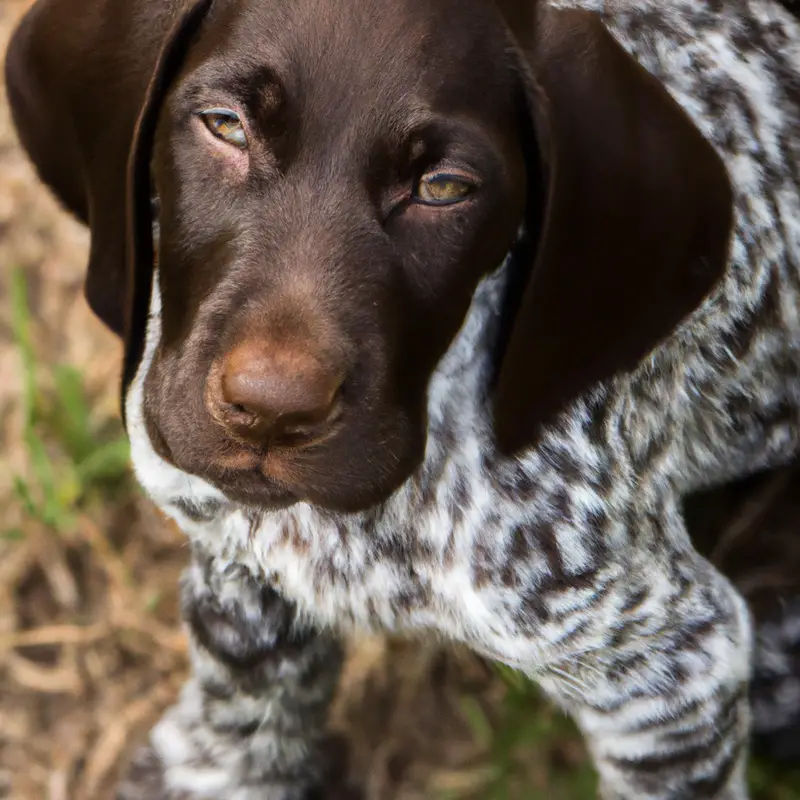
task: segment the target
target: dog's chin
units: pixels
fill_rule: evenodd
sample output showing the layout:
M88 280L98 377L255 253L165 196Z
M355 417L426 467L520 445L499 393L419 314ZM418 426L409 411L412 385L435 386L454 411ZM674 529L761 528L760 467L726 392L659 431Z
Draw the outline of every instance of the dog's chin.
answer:
M294 488L285 486L278 482L255 471L248 471L222 478L211 475L203 476L207 481L213 485L232 503L255 511L267 513L273 511L278 511L307 500L303 493Z
M200 471L200 476L214 486L232 502L258 512L268 512L283 509L299 503L306 503L322 510L339 513L358 513L375 507L386 501L411 474L420 458L395 460L393 470L359 476L352 471L339 469L326 458L311 464L307 459L301 464L296 463L290 454L271 453L244 468L232 469L213 467Z
M169 426L162 427L154 416L146 415L146 429L153 451L172 467L201 479L215 488L232 503L256 512L269 512L283 509L299 503L306 503L327 511L342 513L358 513L380 505L411 475L423 460L426 438L422 425L416 432L406 419L383 437L383 445L377 453L363 444L367 438L345 427L311 446L289 446L279 444L256 446L219 435L187 441L182 437L175 438Z
M383 476L383 480L353 478L349 481L340 480L335 466L327 464L304 464L310 475L305 475L305 470L294 465L291 458L272 453L258 454L243 452L235 457L231 454L220 463L183 463L171 455L163 439L159 448L160 455L181 471L198 477L215 488L233 504L255 512L264 513L285 509L299 503L306 503L328 511L342 513L356 513L375 506L385 500L405 479L409 470L389 476Z
M255 512L266 513L282 510L300 503L306 503L327 511L341 513L357 513L373 507L386 499L395 487L396 480L390 485L363 487L326 486L318 484L306 486L301 483L287 485L258 469L220 475L211 470L199 475L217 489L232 503Z

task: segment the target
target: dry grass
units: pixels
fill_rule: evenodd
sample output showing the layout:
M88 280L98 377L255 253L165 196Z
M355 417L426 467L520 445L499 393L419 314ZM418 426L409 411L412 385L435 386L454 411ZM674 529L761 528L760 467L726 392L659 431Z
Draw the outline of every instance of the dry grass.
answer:
M97 448L118 441L117 392L120 346L89 313L81 294L87 234L64 215L37 181L16 145L4 100L0 100L0 298L0 506L4 512L0 521L0 798L19 800L104 800L134 747L173 698L186 672L186 643L177 618L177 578L186 559L185 541L140 495L116 462L88 477L79 475L74 426L61 406L66 404ZM371 800L415 800L425 798L586 798L592 796L593 777L572 726L539 699L527 685L500 678L475 656L429 644L408 644L372 639L353 643L331 723L348 740L347 768ZM744 589L767 610L775 587L788 590L799 570L784 556L782 573L752 568L752 558L738 556L765 526L775 535L757 538L764 564L781 548L798 549L786 536L797 530L796 477L787 473L753 482L698 506L696 528L722 564L741 573ZM14 312L12 273L22 274L32 312L27 353ZM761 771L761 800L800 797L788 780ZM2 0L0 7L0 52L13 25L30 0ZM86 408L65 387L57 365L75 365ZM16 476L26 480L32 501L24 503ZM34 387L24 379L31 365L38 365Z

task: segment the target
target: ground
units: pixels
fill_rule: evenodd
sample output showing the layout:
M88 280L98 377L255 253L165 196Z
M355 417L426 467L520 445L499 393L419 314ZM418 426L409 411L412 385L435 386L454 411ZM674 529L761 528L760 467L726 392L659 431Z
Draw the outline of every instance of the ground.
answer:
M111 800L113 783L134 748L176 693L186 672L186 642L177 617L177 579L187 556L185 541L140 495L130 478L117 410L121 346L88 311L81 292L87 245L87 233L65 215L38 182L15 141L4 98L0 96L0 510L0 798L11 800ZM344 740L342 768L361 786L365 800L545 798L549 800L582 800L593 796L594 778L573 726L539 698L534 689L511 673L501 673L471 654L434 644L371 639L353 642L330 725ZM783 470L696 502L694 531L715 560L731 572L757 607L768 608L777 588L789 595L800 578L796 530L800 516L798 473ZM800 778L756 764L753 770L754 797L763 800L800 799ZM0 52L10 31L30 0L0 0Z

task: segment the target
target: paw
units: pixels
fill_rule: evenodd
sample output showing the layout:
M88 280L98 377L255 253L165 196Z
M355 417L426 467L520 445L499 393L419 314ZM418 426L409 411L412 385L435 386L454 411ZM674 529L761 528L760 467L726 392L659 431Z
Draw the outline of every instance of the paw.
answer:
M271 658L280 658L297 654L307 643L310 636L297 629L295 607L287 602L270 587L256 581L242 567L232 566L222 570L215 570L211 561L192 564L183 578L182 602L184 616L197 640L212 656L230 667L240 670L251 670Z

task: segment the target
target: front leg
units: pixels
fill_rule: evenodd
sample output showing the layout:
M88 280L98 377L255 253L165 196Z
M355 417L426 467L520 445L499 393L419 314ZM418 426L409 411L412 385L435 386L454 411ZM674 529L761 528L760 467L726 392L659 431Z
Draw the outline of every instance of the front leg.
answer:
M327 709L334 692L342 660L342 648L333 636L315 631L298 619L295 609L274 591L253 579L243 567L219 562L196 552L182 582L182 610L189 629L192 674L178 700L151 732L150 745L137 755L125 783L120 788L117 800L198 800L205 798L232 800L310 800L317 797L324 781L323 744Z
M540 681L544 689L573 715L587 739L601 782L601 795L608 800L746 800L745 769L749 725L748 686L750 671L751 635L747 607L728 581L700 556L690 550L668 554L647 552L617 571L618 575L593 609L598 619L607 619L601 647L566 659Z

